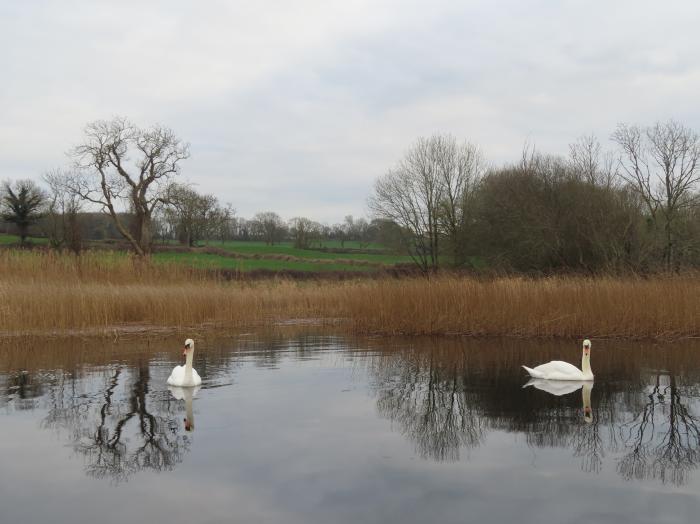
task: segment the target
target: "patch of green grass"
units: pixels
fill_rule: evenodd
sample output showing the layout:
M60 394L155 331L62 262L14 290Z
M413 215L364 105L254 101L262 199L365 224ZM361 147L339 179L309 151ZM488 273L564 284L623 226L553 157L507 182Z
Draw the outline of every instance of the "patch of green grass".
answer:
M12 235L0 234L0 245L20 244L20 237L16 235ZM48 239L43 237L27 237L27 242L33 244L39 244L43 245L48 244Z
M249 271L259 269L264 269L274 271L291 270L312 272L337 271L366 272L378 269L370 266L343 264L289 261L269 259L236 259L213 254L197 253L164 253L155 253L152 258L155 262L166 263L176 263L204 269L226 269L242 271Z
M410 262L410 257L390 254L340 253L335 253L320 251L316 249L301 249L294 247L292 242L283 242L272 245L267 245L263 242L253 241L228 241L224 243L214 242L208 245L212 247L218 247L234 253L249 254L267 254L271 255L276 254L293 256L298 258L313 259L328 259L362 260L389 265ZM340 242L336 242L338 246L332 245L325 245L330 248L340 248ZM347 248L356 248L354 245L350 246L346 243ZM356 243L358 249L360 244Z

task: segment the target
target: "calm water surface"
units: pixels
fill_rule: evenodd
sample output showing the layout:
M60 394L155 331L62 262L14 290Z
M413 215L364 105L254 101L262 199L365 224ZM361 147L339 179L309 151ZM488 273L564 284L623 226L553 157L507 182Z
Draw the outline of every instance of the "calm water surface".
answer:
M0 521L9 523L168 522L322 523L529 522L698 522L700 504L700 342L658 345L593 340L592 364L596 377L594 386L575 384L553 390L540 383L523 388L528 381L519 364L537 364L558 357L580 364L580 351L576 343L509 340L360 339L290 332L241 334L227 337L199 337L194 363L204 382L198 391L169 390L165 381L172 367L182 361L179 338L146 342L62 341L4 343L0 348L0 461Z

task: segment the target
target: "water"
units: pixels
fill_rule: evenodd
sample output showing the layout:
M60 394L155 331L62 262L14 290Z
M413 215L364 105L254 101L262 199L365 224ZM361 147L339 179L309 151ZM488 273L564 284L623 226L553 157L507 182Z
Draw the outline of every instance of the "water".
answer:
M26 523L123 522L127 521L311 523L378 522L697 522L700 506L700 342L665 345L593 341L592 364L596 378L593 388L573 383L571 392L558 396L530 385L519 366L560 358L580 363L580 349L570 342L442 339L356 339L294 331L199 337L194 362L204 382L197 392L169 390L165 381L173 365L181 363L181 340L125 342L82 341L5 343L0 349L0 504L3 522Z

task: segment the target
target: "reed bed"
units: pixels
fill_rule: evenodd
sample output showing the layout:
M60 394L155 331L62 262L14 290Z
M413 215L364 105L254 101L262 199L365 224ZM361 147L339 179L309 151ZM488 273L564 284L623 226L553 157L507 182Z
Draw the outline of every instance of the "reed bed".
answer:
M87 253L79 257L52 253L0 251L0 331L4 333L52 332L98 329L108 332L126 325L183 328L209 324L235 326L300 319L317 319L321 322L336 323L360 334L433 335L465 334L474 336L676 338L700 336L700 278L694 275L655 277L650 279L602 277L500 278L487 280L455 276L335 282L295 282L275 279L259 282L227 282L214 275L174 265L152 264L124 254Z

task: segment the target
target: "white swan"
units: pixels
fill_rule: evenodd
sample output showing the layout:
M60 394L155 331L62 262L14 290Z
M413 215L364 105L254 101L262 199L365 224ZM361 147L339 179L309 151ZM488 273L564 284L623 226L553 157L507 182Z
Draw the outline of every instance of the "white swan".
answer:
M196 370L192 369L192 365L194 350L194 343L192 339L186 339L183 353L186 357L186 362L185 366L176 366L171 373L167 381L168 384L172 386L187 387L192 387L201 385L201 379Z
M534 378L548 380L557 380L592 381L594 378L590 365L590 355L591 343L589 339L583 340L582 363L582 369L580 370L573 365L569 363L561 361L552 361L548 363L540 365L532 369L525 366L521 366Z

